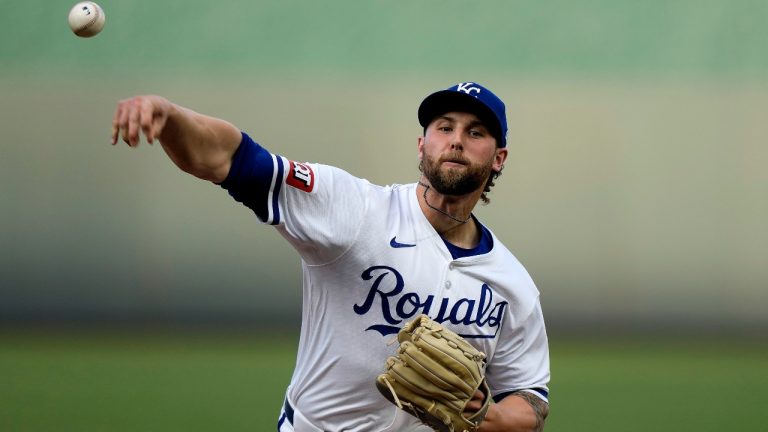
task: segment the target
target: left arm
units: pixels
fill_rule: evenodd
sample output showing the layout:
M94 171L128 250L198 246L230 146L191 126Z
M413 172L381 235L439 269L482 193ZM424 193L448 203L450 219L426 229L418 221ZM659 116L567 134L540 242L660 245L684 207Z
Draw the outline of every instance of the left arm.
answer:
M504 339L500 340L489 361L486 371L491 390L495 388L498 395L497 403L490 405L485 421L480 424L479 431L484 432L502 431L539 432L543 430L545 420L549 414L548 393L547 385L549 381L549 355L548 342L541 308L537 296L532 308L525 312L518 311L515 315L520 318L514 322L510 321L509 331ZM482 391L474 396L480 401L484 400Z

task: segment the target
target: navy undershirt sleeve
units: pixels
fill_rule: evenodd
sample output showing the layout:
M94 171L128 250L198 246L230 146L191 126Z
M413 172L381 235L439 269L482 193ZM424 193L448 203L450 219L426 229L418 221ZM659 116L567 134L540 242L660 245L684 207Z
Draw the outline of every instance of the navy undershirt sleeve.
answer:
M498 403L505 398L510 395L518 392L520 391L514 391L512 392L506 392L499 394L494 397L493 398L496 403ZM548 399L548 391L542 388L534 388L530 389L527 389L537 393L546 399L547 397Z
M252 140L246 133L242 132L242 139L240 145L233 155L229 172L226 179L220 184L235 200L242 203L253 211L261 221L265 221L268 216L268 197L271 186L273 174L273 159L271 153Z

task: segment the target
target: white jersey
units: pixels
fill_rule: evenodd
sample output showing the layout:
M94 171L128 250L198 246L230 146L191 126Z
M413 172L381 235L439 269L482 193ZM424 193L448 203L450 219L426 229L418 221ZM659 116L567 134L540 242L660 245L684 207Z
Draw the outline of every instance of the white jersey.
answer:
M494 395L525 389L543 389L536 394L545 399L549 373L548 345L537 289L525 269L494 235L491 252L455 260L418 205L415 184L380 187L331 166L296 163L273 154L273 173L262 222L273 224L301 255L303 274L303 299L301 333L295 370L286 397L301 425L295 430L348 431L428 431L418 421L386 400L375 387L375 377L384 371L385 358L394 355L397 345L391 343L403 324L423 312L463 337L487 355L487 381ZM284 431L294 429L284 421Z

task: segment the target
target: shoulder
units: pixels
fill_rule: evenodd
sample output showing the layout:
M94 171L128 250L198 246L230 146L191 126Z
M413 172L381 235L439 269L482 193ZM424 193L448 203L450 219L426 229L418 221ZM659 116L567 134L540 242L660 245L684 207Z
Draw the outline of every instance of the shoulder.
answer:
M485 226L486 230L490 233L493 241L493 249L492 251L494 259L497 263L502 265L502 267L509 275L516 276L521 279L530 280L530 276L522 263L498 237L491 229Z
M528 314L538 304L540 293L538 288L527 269L521 262L501 241L490 229L494 244L492 252L492 260L489 271L489 275L497 284L498 288L503 291L503 295L510 300L510 307L518 316Z

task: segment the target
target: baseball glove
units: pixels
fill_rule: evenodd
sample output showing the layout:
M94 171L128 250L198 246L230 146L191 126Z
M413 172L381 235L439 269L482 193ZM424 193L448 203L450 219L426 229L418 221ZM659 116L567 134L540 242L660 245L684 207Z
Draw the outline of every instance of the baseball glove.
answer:
M376 384L379 391L390 401L436 431L443 432L475 432L485 416L491 403L490 391L484 377L485 355L461 337L432 320L427 315L420 315L402 328L398 334L399 348L396 355L386 360L385 372L377 377ZM485 394L483 406L478 412L465 415L465 407L478 389Z

